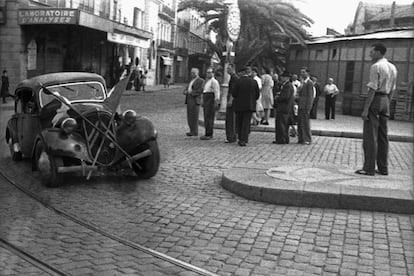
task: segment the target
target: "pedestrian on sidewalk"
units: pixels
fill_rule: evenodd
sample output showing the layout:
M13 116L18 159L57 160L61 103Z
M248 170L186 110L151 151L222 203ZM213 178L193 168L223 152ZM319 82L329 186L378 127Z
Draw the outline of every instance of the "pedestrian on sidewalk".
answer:
M236 114L236 128L238 140L238 144L241 146L247 146L250 129L250 124L252 113L256 111L256 103L260 95L260 91L257 82L249 76L250 67L244 67L240 72L241 77L236 81L234 88L232 91L233 100L233 104L234 110Z
M253 67L251 71L251 77L257 82L259 89L260 93L256 103L256 110L252 115L252 124L254 125L258 125L261 121L263 117L264 113L264 109L262 103L262 81L259 75L257 67Z
M291 114L293 109L294 95L294 89L293 85L290 81L291 75L286 71L280 76L282 84L280 94L276 97L275 102L275 108L276 112L275 121L275 141L272 142L275 144L289 144L289 130Z
M325 119L329 121L330 118L334 120L335 118L335 107L336 97L339 93L339 89L337 87L334 83L334 79L333 78L329 78L327 83L324 88L325 96Z
M318 103L321 92L321 90L320 86L318 82L318 78L316 76L312 76L311 79L313 81L315 90L315 96L313 101L312 108L310 114L310 118L313 119L317 119L317 115Z
M225 126L226 138L225 143L231 143L236 142L237 138L236 131L235 125L236 127L236 118L233 106L233 99L232 92L234 88L236 82L238 78L235 72L234 64L230 63L227 67L227 71L230 76L229 84L228 85L227 102L226 111L225 122Z
M390 103L395 92L396 88L397 68L384 57L387 49L382 43L375 43L370 50L370 57L374 63L370 68L368 87L368 94L364 104L362 115L363 123L363 140L364 164L362 169L355 171L355 173L365 175L375 175L375 173L383 175L388 175L388 153L389 147L387 122L389 117L390 109ZM375 165L377 165L378 170L375 170Z
M262 80L262 104L264 111L264 115L260 123L264 125L269 125L269 119L271 111L273 108L274 102L273 89L274 83L272 78L270 74L270 70L268 68L264 68L263 71L264 73L261 78Z
M187 106L187 120L190 131L185 134L188 136L198 136L198 127L199 113L201 101L201 96L203 91L204 83L204 79L199 77L199 68L191 68L191 76L192 80L189 83L184 90L184 95L185 93L186 98L185 102Z
M204 118L205 135L199 138L202 140L209 140L213 138L213 134L215 114L216 110L218 110L220 102L220 85L214 77L214 70L212 67L208 67L206 73L206 80L204 85L202 97Z
M5 103L7 103L6 98L11 95L9 95L9 80L7 72L7 70L3 70L3 73L1 79L1 85L0 94L2 98L2 102Z
M310 77L310 71L306 68L302 68L300 71L302 82L298 92L299 96L298 113L298 143L301 144L309 145L312 140L311 136L312 136L311 132L310 119L310 113L312 106L314 94L314 85Z
M147 81L147 75L148 71L146 70L145 69L143 73L141 70L140 79L140 84L142 88L143 92L145 92L145 88Z

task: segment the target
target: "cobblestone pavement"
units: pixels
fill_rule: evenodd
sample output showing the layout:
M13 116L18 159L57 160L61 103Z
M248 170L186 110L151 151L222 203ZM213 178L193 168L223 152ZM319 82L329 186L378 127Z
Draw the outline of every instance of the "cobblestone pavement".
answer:
M86 220L103 229L121 237L222 275L414 275L414 216L388 213L281 206L246 200L223 190L219 184L222 169L245 163L281 161L337 164L353 170L362 166L362 140L328 137L315 137L312 146L288 145L272 145L273 133L252 133L248 147L242 148L235 145L224 144L224 132L220 130L215 131L215 139L208 141L184 137L187 131L183 96L178 89L160 92L133 94L123 97L123 109L132 108L152 119L158 129L162 161L159 173L151 180L137 181L132 176L95 178L89 181L75 177L57 189L47 189L39 183L37 174L32 175L29 161L10 165L10 157L0 157L0 167L7 176L46 199L50 204ZM40 206L36 207L14 189L1 187L9 206L0 208L0 235L9 235L14 242L26 243L28 250L34 250L56 261L57 252L48 252L49 243L52 248L61 250L60 254L76 253L78 260L75 264L93 261L92 272L98 274L106 268L98 261L107 259L106 252L100 252L102 245L115 256L120 247L110 242L106 247L103 237L81 231L76 226L43 210L36 212ZM390 146L390 170L395 173L412 171L413 157L413 144L394 142ZM95 251L92 260L80 257L88 255L88 246L72 248L65 241L65 235L74 238L79 245L94 244ZM118 268L118 264L125 262L122 256L111 264ZM136 257L131 263L139 265L140 257ZM0 148L3 153L7 152L4 143ZM10 205L19 206L15 210Z

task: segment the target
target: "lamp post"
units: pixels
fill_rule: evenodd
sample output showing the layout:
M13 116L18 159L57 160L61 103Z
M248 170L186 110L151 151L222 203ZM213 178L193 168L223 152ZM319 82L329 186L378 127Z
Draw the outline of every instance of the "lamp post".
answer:
M223 53L226 57L224 69L224 75L223 82L221 85L221 91L220 108L217 115L217 119L224 119L225 117L227 103L228 85L230 77L227 71L228 64L233 62L235 54L233 50L233 44L237 41L240 31L240 11L238 5L238 0L226 0L225 3L228 7L226 30L227 31L226 52Z

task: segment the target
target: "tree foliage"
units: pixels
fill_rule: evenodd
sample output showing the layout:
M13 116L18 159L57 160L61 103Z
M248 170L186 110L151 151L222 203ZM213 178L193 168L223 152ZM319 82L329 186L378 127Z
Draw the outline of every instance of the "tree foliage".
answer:
M260 66L273 67L284 67L286 60L286 55L290 42L297 42L303 44L308 36L304 27L309 27L314 21L299 11L293 4L279 0L238 0L240 12L241 25L239 38L235 46L236 56L234 62L237 66L242 66L248 64L254 64ZM209 1L199 0L181 0L179 7L179 11L189 8L198 11L205 18L206 22L210 28L217 32L217 39L215 44L211 44L212 49L217 53L223 63L225 59L222 54L228 37L226 30L226 21L228 9L223 0L213 0Z

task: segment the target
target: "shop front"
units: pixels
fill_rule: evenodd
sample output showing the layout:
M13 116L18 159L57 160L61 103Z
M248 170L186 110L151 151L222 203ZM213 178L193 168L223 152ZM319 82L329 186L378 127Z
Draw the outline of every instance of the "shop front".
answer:
M145 59L149 45L149 39L153 37L151 33L140 30L111 21L104 18L75 9L48 9L19 9L17 18L22 32L22 41L26 58L21 63L22 71L29 77L46 73L65 71L84 71L98 73L106 79L108 86L115 84L125 69L130 70L136 60L136 65L141 67L141 62Z

